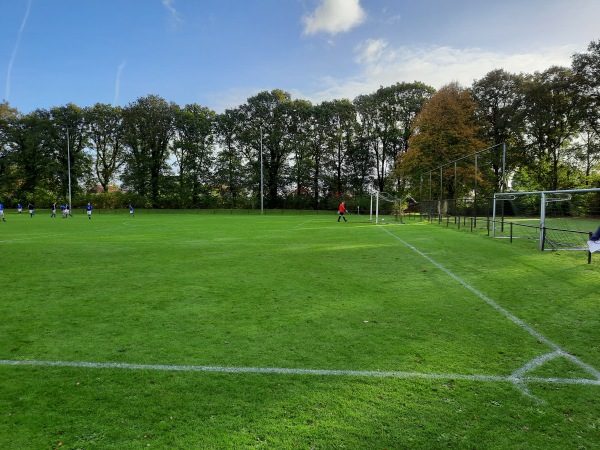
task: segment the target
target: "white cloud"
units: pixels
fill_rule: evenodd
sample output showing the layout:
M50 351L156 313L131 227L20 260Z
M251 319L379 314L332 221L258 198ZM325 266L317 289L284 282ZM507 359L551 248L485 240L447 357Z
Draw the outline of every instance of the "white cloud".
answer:
M172 17L175 22L181 22L182 20L179 14L176 9L172 6L175 0L162 0L162 3L165 8L169 11Z
M420 81L437 89L455 80L465 87L470 87L474 80L481 79L492 70L503 69L512 73L532 73L545 70L554 65L570 66L572 53L585 50L574 46L564 46L541 49L535 52L510 54L483 50L478 48L466 48L462 49L445 46L411 47L402 46L394 48L385 40L367 40L355 48L355 60L360 69L354 76L344 79L335 79L328 77L319 80L322 88L307 97L314 102L339 98L352 99L359 95L375 92L380 86L388 86L400 82Z
M470 87L474 81L482 78L492 70L503 69L512 73L527 73L532 74L537 71L543 71L555 65L570 67L572 55L577 52L585 51L585 47L575 45L541 48L534 51L516 53L498 52L476 48L459 48L447 46L393 46L385 39L371 39L356 46L354 62L358 65L354 74L343 78L330 76L326 76L313 80L312 87L293 88L285 85L281 87L291 93L293 98L305 99L315 104L336 99L347 99L352 100L358 96L372 93L382 86L389 86L399 82L422 82L437 89L452 82L457 82L466 87ZM228 108L234 108L246 102L248 98L263 90L272 89L267 87L242 88L213 95L203 101L208 101L216 111L221 112Z
M119 100L120 92L120 87L121 75L124 69L126 64L126 60L123 60L121 64L118 67L116 78L115 87L115 94L113 102L113 106L117 106Z
M355 48L357 55L355 61L360 64L370 65L384 60L393 60L395 55L393 50L390 50L387 41L383 39L370 39L359 45Z
M321 32L325 32L331 34L335 34L347 31L363 22L366 15L358 0L321 0L321 2L314 12L303 19L305 25L304 34L315 34Z
M390 16L385 20L385 23L390 24L395 24L401 22L402 18L402 17L399 13L398 15Z
M29 0L27 4L27 9L19 30L17 40L15 45L13 51L11 58L8 65L6 80L5 91L5 100L9 100L10 95L11 79L12 70L14 62L16 58L22 34L25 28L30 11L31 7L31 0Z

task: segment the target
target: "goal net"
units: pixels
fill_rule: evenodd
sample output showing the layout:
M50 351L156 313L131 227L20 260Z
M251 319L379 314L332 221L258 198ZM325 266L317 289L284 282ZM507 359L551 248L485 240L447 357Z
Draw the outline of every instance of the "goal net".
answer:
M403 223L403 212L408 206L408 200L396 197L394 195L384 192L377 191L371 195L371 200L370 221L374 220L376 224L387 221L394 221L399 223Z
M525 238L539 241L540 250L588 250L588 243L589 233L596 230L600 224L600 188L592 189L498 193L494 194L492 229L493 237Z

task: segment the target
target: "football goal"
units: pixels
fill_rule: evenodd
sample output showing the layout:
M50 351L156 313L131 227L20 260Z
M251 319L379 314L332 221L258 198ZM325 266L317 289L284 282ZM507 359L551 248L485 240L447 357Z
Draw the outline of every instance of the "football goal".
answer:
M414 201L411 197L403 198L398 198L391 194L384 192L376 191L371 195L370 216L370 220L375 222L377 224L383 221L395 221L401 223L403 222L403 211L407 209L409 202Z
M600 224L600 188L587 189L544 191L495 193L494 197L492 219L492 237L525 238L539 241L539 250L588 250L587 242L590 232L596 230Z

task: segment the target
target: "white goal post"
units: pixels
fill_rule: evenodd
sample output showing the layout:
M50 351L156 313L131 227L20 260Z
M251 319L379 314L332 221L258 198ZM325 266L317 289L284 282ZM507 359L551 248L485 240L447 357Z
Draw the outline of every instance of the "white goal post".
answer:
M560 202L570 202L576 195L588 193L600 192L600 188L591 188L587 189L557 190L523 192L519 191L499 193L494 194L492 225L492 237L502 237L497 227L497 223L504 223L504 204L516 202L528 196L529 204L533 206L535 197L539 195L539 204L535 205L535 210L536 220L539 216L539 222L535 227L536 231L539 235L539 242L540 250L544 250L545 238L545 233L548 228L548 213L550 205ZM503 206L502 211L502 221L497 220L499 212L496 208L499 204ZM514 207L510 212L516 216L520 214ZM580 230L579 233L584 233Z
M389 215L402 222L403 203L403 199L395 197L388 193L380 191L376 191L371 194L370 217L370 221L373 221L373 213L375 216L375 224L378 224L384 219L380 218L382 212L380 205L385 202L386 203L391 204L391 209L385 211L390 211ZM373 203L375 199L375 206Z

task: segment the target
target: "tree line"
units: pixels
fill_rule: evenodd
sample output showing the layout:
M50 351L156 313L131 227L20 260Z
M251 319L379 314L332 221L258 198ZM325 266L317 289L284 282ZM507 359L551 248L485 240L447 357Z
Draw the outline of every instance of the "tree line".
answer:
M464 162L442 170L444 182L434 187L437 196L451 198L470 194L474 179L483 196L507 187L531 190L600 187L600 41L590 43L586 52L573 55L571 67L554 67L532 74L513 74L497 68L467 88L453 82L437 90L420 82L400 82L357 97L313 104L278 89L258 93L239 106L219 114L197 103L180 106L151 94L123 107L99 103L87 108L71 104L22 114L6 102L0 103L0 199L6 206L30 201L42 206L67 200L70 177L75 206L91 200L99 207L122 207L130 203L140 207L167 208L258 208L262 189L265 208L329 209L342 198L364 201L372 190L386 191L399 197L418 196L426 173L464 157ZM494 148L477 162L468 156L487 148ZM501 161L500 145L508 147L506 161Z

